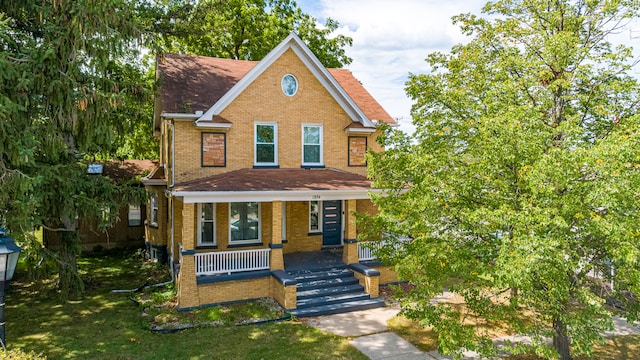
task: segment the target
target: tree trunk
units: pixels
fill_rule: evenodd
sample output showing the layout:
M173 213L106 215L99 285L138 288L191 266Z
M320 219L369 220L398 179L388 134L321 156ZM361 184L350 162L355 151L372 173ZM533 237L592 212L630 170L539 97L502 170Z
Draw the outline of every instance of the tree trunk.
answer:
M61 292L61 294L64 298L80 296L84 290L84 284L78 273L77 262L77 257L80 252L80 248L78 234L75 232L64 231L60 233L60 238L61 246L58 254L59 274L58 287Z
M569 338L567 334L567 328L565 324L561 320L557 318L553 320L553 327L555 331L555 334L553 338L553 345L555 349L558 353L561 360L572 360L570 353L570 343Z

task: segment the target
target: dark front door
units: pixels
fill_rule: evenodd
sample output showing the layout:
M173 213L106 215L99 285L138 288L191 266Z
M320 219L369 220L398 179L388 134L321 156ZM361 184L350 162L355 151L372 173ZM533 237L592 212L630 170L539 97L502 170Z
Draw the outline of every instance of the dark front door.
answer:
M341 245L341 234L342 228L341 221L342 217L341 206L341 201L323 201L323 218L322 222L323 226L322 230L323 234L323 246L330 246Z

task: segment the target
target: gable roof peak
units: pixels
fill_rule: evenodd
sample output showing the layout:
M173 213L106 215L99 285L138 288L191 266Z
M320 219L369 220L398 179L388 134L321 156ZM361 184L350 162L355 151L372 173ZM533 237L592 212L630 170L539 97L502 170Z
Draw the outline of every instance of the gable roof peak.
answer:
M228 106L257 78L288 50L291 49L341 106L354 122L360 122L363 126L374 128L375 125L356 104L332 75L329 71L298 36L295 32L291 32L285 39L272 50L259 62L250 70L225 94L199 118L196 122L211 121L214 117L218 115Z

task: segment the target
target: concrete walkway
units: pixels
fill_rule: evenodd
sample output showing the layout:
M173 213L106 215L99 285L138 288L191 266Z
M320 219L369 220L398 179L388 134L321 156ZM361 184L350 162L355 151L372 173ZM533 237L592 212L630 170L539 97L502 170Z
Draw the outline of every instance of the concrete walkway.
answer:
M306 324L350 339L350 343L372 360L413 360L417 359L428 360L452 359L435 351L424 353L410 343L394 333L389 331L387 321L397 315L399 308L391 307L373 309L306 319ZM618 317L613 317L615 330L604 333L605 337L609 337L636 334L640 334L640 325L635 326ZM507 340L512 341L528 341L527 336L510 336L493 340L500 346L505 344ZM471 352L465 352L463 360L482 359L477 353ZM441 301L447 298L446 294L433 301Z

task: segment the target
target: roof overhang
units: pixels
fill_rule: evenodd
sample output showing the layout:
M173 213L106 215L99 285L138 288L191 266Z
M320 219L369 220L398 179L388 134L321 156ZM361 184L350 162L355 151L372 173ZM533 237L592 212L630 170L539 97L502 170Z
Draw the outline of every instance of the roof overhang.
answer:
M189 120L194 121L192 120L196 120L203 114L182 113L166 113L162 112L161 117L166 119L183 120Z
M375 133L377 129L375 128L346 128L345 131L345 133L350 134L368 134Z
M370 199L370 193L382 193L381 189L371 189L369 190L302 190L298 191L294 190L288 191L172 191L171 194L176 197L181 198L184 203L212 203L235 202L262 202L285 201L318 201L341 200L351 200Z
M223 130L225 131L231 129L232 125L231 123L224 123L204 122L195 122L196 129L197 128L212 129Z
M166 186L167 184L166 180L162 179L153 179L143 178L142 177L141 182L143 185L154 186Z

